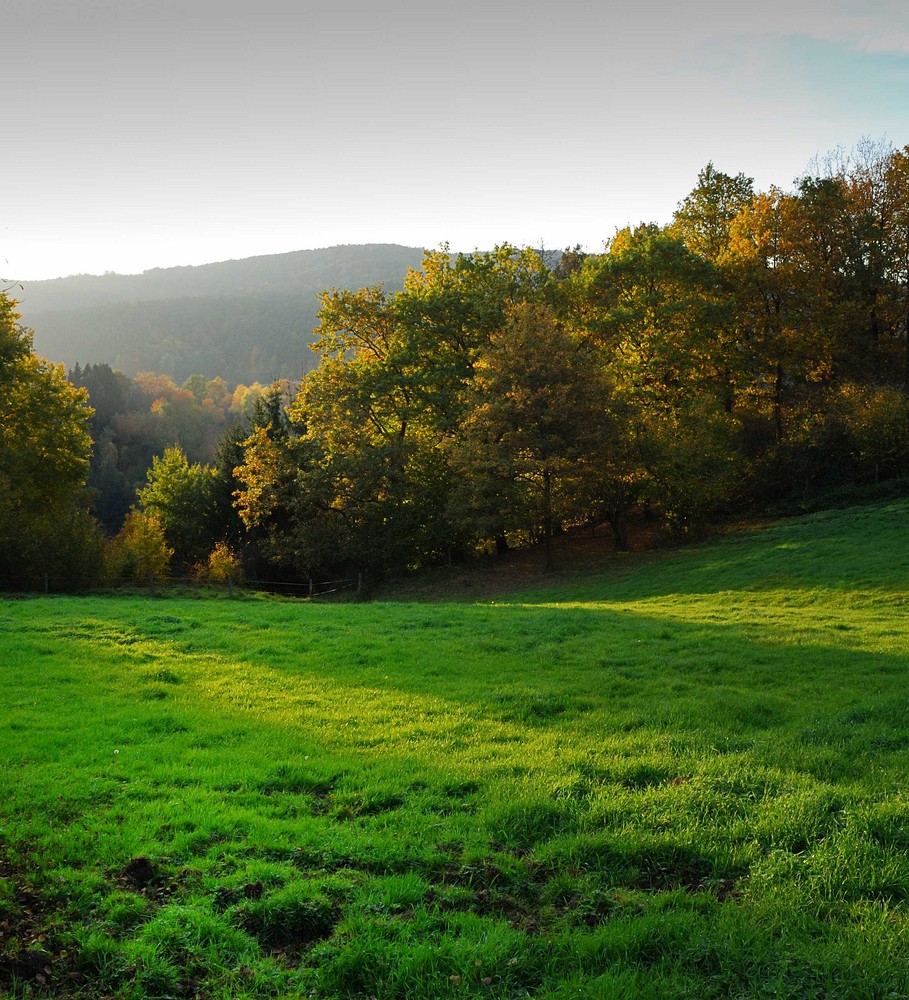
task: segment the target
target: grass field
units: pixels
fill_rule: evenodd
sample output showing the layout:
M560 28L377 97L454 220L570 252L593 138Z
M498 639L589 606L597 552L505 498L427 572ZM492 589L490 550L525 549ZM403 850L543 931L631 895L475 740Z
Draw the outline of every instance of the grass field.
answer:
M658 557L612 559L599 574L484 603L319 605L270 599L50 598L0 601L0 761L0 995L102 998L520 998L903 998L909 986L909 502L821 514Z

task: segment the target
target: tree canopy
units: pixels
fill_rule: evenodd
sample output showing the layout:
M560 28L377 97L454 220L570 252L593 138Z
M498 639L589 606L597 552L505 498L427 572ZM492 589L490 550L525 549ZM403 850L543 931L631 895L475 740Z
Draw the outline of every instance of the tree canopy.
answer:
M91 415L86 392L73 386L64 375L63 368L38 357L32 349L32 332L21 326L14 301L0 293L0 576L9 586L34 580L42 574L77 568L79 560L72 557L86 531L88 500L85 487L91 449L89 426Z
M302 364L299 382L231 387L216 373L189 375L181 386L165 375L143 372L132 380L104 365L76 366L68 384L59 369L37 358L8 298L0 301L0 382L4 388L0 453L0 540L6 543L6 567L33 567L59 525L85 517L90 428L95 441L90 480L98 514L112 533L136 501L146 516L128 522L137 538L160 532L178 567L240 558L288 578L405 569L532 541L544 541L547 568L555 566L553 539L563 528L609 522L617 548L628 545L627 518L637 508L679 534L697 534L717 512L784 501L813 491L909 476L909 150L866 142L815 165L790 189L755 190L752 179L705 166L667 226L644 222L616 231L599 254L570 249L558 254L504 244L490 251L452 255L447 247L428 252L395 291L378 284L325 290L320 297L313 364Z

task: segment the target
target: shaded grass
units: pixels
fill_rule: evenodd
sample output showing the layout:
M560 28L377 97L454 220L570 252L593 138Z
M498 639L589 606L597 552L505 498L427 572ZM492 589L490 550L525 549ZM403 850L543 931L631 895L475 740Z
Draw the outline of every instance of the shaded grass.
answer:
M0 717L0 987L12 994L135 997L519 997L897 997L909 994L905 925L909 887L909 740L906 503L818 515L654 560L614 561L596 577L483 605L378 604L330 607L274 600L54 599L0 602L4 711Z

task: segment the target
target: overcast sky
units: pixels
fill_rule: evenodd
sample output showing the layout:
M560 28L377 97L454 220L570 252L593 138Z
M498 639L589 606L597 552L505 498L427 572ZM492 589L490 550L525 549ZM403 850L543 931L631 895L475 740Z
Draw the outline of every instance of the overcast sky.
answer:
M734 1L452 0L331 0L258 0L4 0L0 93L4 94L5 146L0 162L0 276L22 280L76 273L124 272L348 243L385 242L468 251L506 241L557 248L580 243L595 251L620 226L639 221L667 221L708 160L727 173L745 172L761 187L789 187L814 155L870 137L909 144L909 1L899 0L764 0L754 5Z

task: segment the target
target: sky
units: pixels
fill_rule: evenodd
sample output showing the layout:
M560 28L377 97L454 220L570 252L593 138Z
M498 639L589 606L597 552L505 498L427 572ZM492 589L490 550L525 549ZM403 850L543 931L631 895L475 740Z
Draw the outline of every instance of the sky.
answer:
M5 123L5 146L0 165L0 278L23 281L80 273L121 273L351 243L391 243L466 251L501 244L600 249L619 227L644 221L667 222L708 161L726 173L753 176L757 188L790 187L814 157L869 137L909 145L909 2L905 0L659 0L548 0L329 0L4 0L0 81Z

